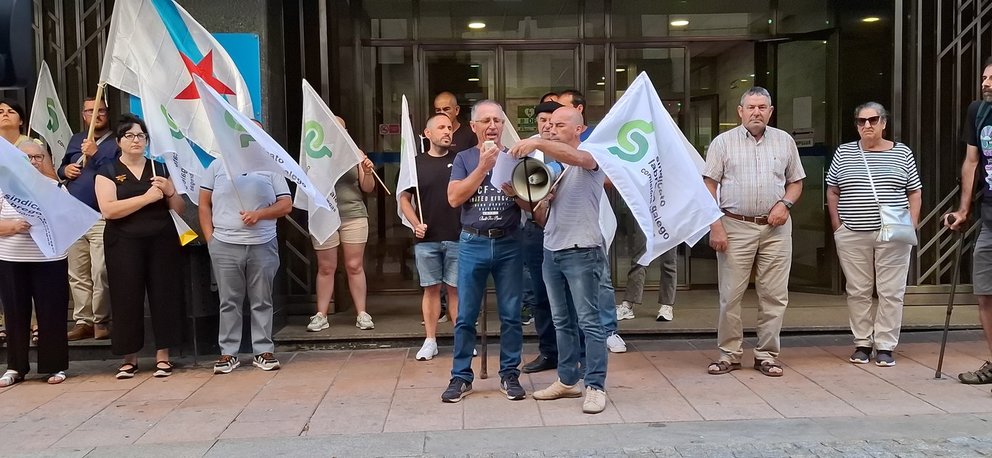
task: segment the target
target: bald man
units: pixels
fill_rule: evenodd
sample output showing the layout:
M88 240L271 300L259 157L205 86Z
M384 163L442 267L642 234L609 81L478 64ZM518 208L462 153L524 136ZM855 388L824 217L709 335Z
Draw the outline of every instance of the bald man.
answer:
M478 144L477 136L469 124L463 124L459 122L460 107L456 97L453 93L445 91L440 93L436 96L433 104L435 113L444 114L448 116L451 121L453 132L451 142L450 150L455 153L463 151L473 147Z
M518 142L509 152L515 158L525 157L536 149L567 166L554 192L556 196L541 202L535 208L535 217L545 222L543 277L547 288L558 344L558 379L548 387L533 394L536 400L546 400L581 397L584 392L576 385L580 379L584 379L585 391L583 412L591 414L602 412L606 405L605 382L608 356L606 327L602 318L601 284L606 264L603 235L598 225L588 223L599 219L599 209L606 176L591 154L577 149L584 122L581 114L575 107L564 106L552 114L552 139L532 138ZM580 369L580 328L585 339L584 378Z

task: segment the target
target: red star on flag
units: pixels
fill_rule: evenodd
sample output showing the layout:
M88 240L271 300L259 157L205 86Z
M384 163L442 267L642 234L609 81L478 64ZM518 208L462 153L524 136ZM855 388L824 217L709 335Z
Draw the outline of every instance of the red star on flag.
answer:
M184 54L180 53L184 63L190 75L198 75L209 86L222 95L235 95L234 91L218 79L213 74L213 66L212 49L203 58L199 63L193 63L191 59ZM192 100L199 99L200 97L193 81L174 98L178 100Z

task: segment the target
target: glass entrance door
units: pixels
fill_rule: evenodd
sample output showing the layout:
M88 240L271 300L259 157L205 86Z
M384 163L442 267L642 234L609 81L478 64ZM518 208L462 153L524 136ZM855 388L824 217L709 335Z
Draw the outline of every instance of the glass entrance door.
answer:
M833 107L836 97L829 92L832 70L837 65L830 65L829 34L820 39L809 39L780 42L769 45L771 91L775 108L772 125L791 134L796 141L806 175L801 198L791 211L793 223L793 257L790 279L790 289L795 291L818 292L837 292L839 285L839 269L835 261L834 248L826 207L825 190L825 177L832 151L837 146L834 127L830 120L836 118Z

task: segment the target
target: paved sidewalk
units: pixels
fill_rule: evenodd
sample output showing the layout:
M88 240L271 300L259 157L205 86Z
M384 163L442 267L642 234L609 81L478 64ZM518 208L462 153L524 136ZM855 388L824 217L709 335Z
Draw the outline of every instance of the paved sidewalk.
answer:
M170 379L151 379L151 360L142 360L139 376L126 382L112 379L118 361L73 362L68 382L53 387L36 378L0 392L0 445L5 453L111 456L131 455L212 456L232 455L413 456L428 455L521 456L768 456L805 455L809 456L978 455L992 452L992 396L988 386L961 385L954 377L959 371L976 369L989 354L977 331L960 331L952 334L941 380L933 379L940 333L906 333L896 355L897 367L855 366L846 361L852 348L848 336L808 336L783 338L785 376L774 380L748 368L722 376L706 375L705 366L716 354L713 339L684 341L650 340L628 342L629 353L611 355L607 390L611 402L601 415L581 414L581 399L510 402L499 393L495 378L475 382L475 392L456 405L438 401L449 377L450 347L429 363L414 360L415 348L344 351L319 351L279 354L284 369L272 373L245 366L228 375L213 376L209 366L180 368ZM520 379L529 394L555 380L554 372L525 375ZM496 373L498 349L490 347L490 371Z

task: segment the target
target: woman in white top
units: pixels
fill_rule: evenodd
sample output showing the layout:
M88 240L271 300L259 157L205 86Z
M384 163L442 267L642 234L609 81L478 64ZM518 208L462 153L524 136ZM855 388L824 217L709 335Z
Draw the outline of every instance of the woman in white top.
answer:
M7 387L22 381L29 370L30 324L33 306L37 316L39 337L38 344L37 369L39 373L49 374L47 381L52 385L65 381L68 364L68 345L66 331L66 308L68 301L68 266L65 253L54 257L45 257L29 234L30 226L2 195L0 191L0 297L4 306L8 328L7 355L7 370L0 378L0 387ZM45 160L52 161L41 146L33 142L25 142L21 146L34 166L41 171ZM58 186L58 181L48 178L52 186Z
M909 208L914 226L918 223L921 206L921 185L913 153L906 145L883 138L887 117L886 109L878 103L868 102L855 109L855 122L861 140L839 146L832 161L826 178L828 207L841 266L846 278L847 299L855 349L849 361L858 364L867 364L874 348L876 365L884 367L895 365L892 353L898 342L901 325L903 304L912 246L906 243L877 241L881 222L879 205ZM872 291L877 290L878 304L873 306Z

